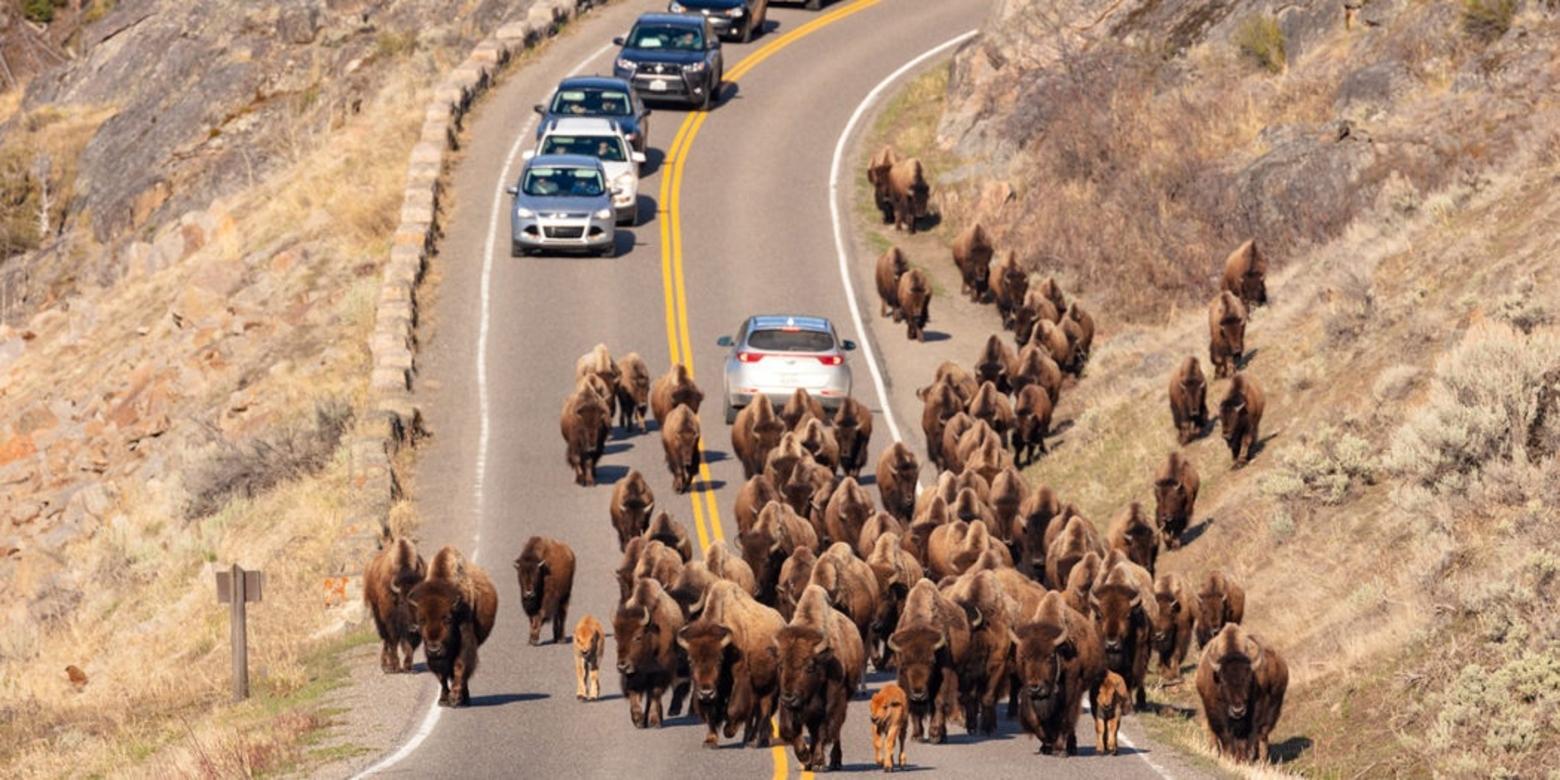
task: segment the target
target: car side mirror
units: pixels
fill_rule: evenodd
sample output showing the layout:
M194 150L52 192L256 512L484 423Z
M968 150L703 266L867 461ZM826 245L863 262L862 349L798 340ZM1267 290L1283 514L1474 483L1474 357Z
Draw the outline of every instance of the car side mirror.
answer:
M546 115L546 108L541 104L534 104L533 107L534 112L540 115Z
M853 351L857 348L857 344L853 341L849 340L842 340L841 344L841 348L846 351Z
M518 195L518 187L514 186L510 186L505 188L505 192L509 195L514 196Z
M625 40L623 36L617 36L612 39L612 44L619 46L625 46Z
M709 49L717 51L721 49L722 45L721 40L717 37L711 37Z
M639 115L639 118L642 119L648 118L652 113L650 109L647 107L642 109Z
M723 335L717 339L717 345L723 347L732 347L734 344L732 337Z
M643 164L647 162L647 156L644 152L631 152L631 160L636 163Z
M522 159L529 160L533 158L536 154L535 150L527 149L522 152Z

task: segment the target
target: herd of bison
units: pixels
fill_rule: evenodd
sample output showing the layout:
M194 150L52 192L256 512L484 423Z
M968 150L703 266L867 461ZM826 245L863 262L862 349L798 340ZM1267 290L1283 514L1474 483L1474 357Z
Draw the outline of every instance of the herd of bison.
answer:
M623 560L615 573L621 599L611 619L617 669L634 726L660 726L663 697L671 690L670 717L688 706L707 726L706 747L741 733L743 744L768 746L772 726L808 770L841 767L841 732L850 698L864 692L867 663L897 675L870 700L875 762L889 770L904 763L904 738L943 743L950 721L980 735L995 733L1000 700L1046 754L1073 755L1083 699L1088 698L1100 753L1114 754L1120 715L1146 705L1145 685L1152 660L1162 681L1178 681L1193 638L1202 649L1195 680L1206 722L1220 751L1239 760L1265 760L1287 685L1287 666L1278 651L1241 627L1245 592L1229 574L1214 569L1197 580L1155 569L1159 550L1180 547L1198 495L1198 470L1185 454L1172 448L1153 476L1154 512L1135 502L1118 513L1105 534L1046 486L1028 483L1018 469L1042 456L1065 378L1083 373L1095 334L1094 320L1050 278L1033 283L1011 249L999 255L978 223L958 235L951 252L970 300L995 304L1012 339L992 334L969 369L946 361L919 394L925 451L937 478L923 491L921 459L902 441L885 448L875 463L875 496L860 482L872 433L872 411L849 397L831 412L801 389L780 407L761 395L735 417L730 443L746 479L736 498L737 546L715 541L696 560L687 529L660 506L646 476L633 469L613 487L608 513ZM382 641L383 671L410 671L418 644L441 685L441 705L466 705L480 646L495 625L498 592L488 574L449 546L425 563L408 538L389 538L365 571L365 596ZM675 492L693 490L700 465L700 390L682 364L653 381L643 359L599 346L580 358L559 421L577 484L592 485L614 420L626 435L647 432L646 416L655 418ZM1228 257L1220 293L1209 305L1209 359L1215 378L1230 378L1216 415L1236 468L1251 458L1265 401L1258 382L1240 370L1249 308L1266 303L1264 258L1252 241ZM553 642L562 642L576 565L574 552L562 541L532 536L514 562L532 645L550 622ZM882 315L906 322L910 339L923 338L932 286L896 246L879 257L875 270ZM886 222L913 231L928 197L920 163L882 150L867 172ZM1186 357L1169 379L1168 397L1175 438L1183 446L1209 430L1208 381L1196 357ZM573 632L578 699L597 699L605 628L587 614Z

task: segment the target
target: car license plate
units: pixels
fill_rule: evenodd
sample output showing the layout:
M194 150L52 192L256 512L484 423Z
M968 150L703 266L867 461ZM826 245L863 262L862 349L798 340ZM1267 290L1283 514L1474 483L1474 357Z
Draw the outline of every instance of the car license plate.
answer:
M667 90L667 81L660 79L654 79L649 84L649 90L655 92L663 92Z
M798 375L783 373L779 375L779 383L784 386L793 386L798 384Z

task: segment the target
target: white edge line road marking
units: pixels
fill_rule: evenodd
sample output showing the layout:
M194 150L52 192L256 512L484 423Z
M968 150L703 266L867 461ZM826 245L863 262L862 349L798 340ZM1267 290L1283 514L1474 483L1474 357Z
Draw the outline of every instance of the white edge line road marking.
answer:
M867 109L895 82L923 62L973 37L979 30L969 30L926 51L906 63L890 74L873 88L856 108L839 137L833 154L829 182L831 216L840 274L854 325L861 339L862 350L882 406L882 411L894 441L899 442L902 438L893 414L883 378L871 346L872 338L863 321L849 271L849 253L846 245L840 206L839 182L845 149L850 138ZM1160 777L1168 777L1167 772L1150 758L1147 751L1135 753ZM1118 735L1118 740L1130 748L1136 748L1131 741ZM919 479L916 491L921 492Z
M478 510L471 558L475 560L479 557L481 540L481 520L484 508L484 489L490 435L489 397L486 360L491 308L490 299L492 269L500 218L505 213L504 202L505 190L514 161L530 136L537 120L534 114L517 135L507 154L497 182L484 251L480 290L480 314L476 361L476 381L478 389L479 437L475 466L475 494ZM416 730L399 749L353 776L353 780L359 780L389 769L415 752L436 727L443 709L434 701ZM596 50L570 70L564 78L576 76L592 62L615 46L609 43Z

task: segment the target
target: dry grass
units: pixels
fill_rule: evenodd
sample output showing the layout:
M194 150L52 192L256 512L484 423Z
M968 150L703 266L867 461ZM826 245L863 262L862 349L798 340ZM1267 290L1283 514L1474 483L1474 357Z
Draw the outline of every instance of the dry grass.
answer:
M113 114L113 109L61 109L45 106L20 116L20 90L10 90L18 97L6 99L0 109L0 122L14 118L13 130L0 139L0 259L36 248L59 229L74 190L77 160L99 125Z
M1263 14L1253 14L1243 21L1234 34L1234 40L1241 53L1269 72L1275 74L1283 73L1287 63L1285 44L1283 33L1275 17Z

